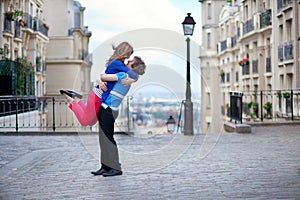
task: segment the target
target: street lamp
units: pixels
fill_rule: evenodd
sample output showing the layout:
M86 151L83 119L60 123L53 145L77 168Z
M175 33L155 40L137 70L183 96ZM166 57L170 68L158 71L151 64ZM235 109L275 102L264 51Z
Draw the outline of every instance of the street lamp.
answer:
M184 135L193 135L193 104L191 100L190 71L190 40L188 36L192 36L193 35L194 27L196 23L191 15L191 13L187 13L187 15L185 18L184 22L182 22L183 27L184 35L187 36L186 43L187 41L187 73L186 92L186 100L184 104L185 105L184 112L184 129L183 131Z
M166 125L167 123L167 128L168 132L172 132L170 133L174 132L175 128L175 125L176 123L172 115L170 115L168 119Z

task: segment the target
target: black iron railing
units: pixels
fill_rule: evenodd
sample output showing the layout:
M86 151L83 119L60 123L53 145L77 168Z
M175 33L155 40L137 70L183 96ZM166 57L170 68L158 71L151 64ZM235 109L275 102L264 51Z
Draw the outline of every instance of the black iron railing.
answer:
M293 53L293 42L291 41L284 44L284 56L285 60L289 60L294 58Z
M254 30L254 20L252 19L250 19L246 21L243 26L243 34L246 34Z
M41 97L31 96L0 96L0 131L48 131L67 131L65 130L74 131L98 131L98 125L90 126L82 126L76 118L72 111L69 108L66 98L62 96L45 96ZM130 116L126 113L129 109L125 105L129 103L124 101L125 102L120 105L119 115L115 125L115 130L118 132L130 131L133 126L132 116ZM126 126L131 123L130 127Z
M293 0L277 0L277 4L278 12L279 12L283 9L289 6L292 6Z
M24 13L24 20L26 24L26 27L39 32L46 36L48 36L48 32L49 28L48 25L41 20L35 17L33 17L28 13Z
M293 121L296 120L300 120L300 89L294 89L290 90L274 90L246 91L242 91L238 92L239 96L236 96L237 92L230 92L230 117L232 120L243 121L260 121L258 122L267 121L272 121L289 120ZM242 98L237 100L236 100L232 100L232 98ZM241 105L238 104L238 100L241 101Z
M86 129L90 130L92 127L85 128L81 127L78 121L75 120L74 116L68 109L68 103L65 98L59 97L49 96L45 97L25 96L0 96L0 131L5 130L12 130L19 131L20 129L35 130L50 130L54 131L61 128L75 128Z
M264 12L260 14L260 28L264 28L270 25L271 25L271 9L269 9Z
M3 31L6 32L12 33L12 31L11 20L9 20L5 15L4 21L4 25L3 29L4 27Z

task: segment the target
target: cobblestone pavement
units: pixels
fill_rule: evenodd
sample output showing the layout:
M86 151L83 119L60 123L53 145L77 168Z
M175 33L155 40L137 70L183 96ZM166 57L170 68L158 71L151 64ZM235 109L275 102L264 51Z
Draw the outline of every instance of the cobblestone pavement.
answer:
M170 135L137 135L133 136L117 135L121 161L124 173L122 176L110 177L94 176L89 173L98 168L98 150L97 135L35 136L0 136L0 199L154 199L290 199L300 199L300 126L269 126L267 127L252 127L252 134L223 133L217 134L198 134L194 136Z

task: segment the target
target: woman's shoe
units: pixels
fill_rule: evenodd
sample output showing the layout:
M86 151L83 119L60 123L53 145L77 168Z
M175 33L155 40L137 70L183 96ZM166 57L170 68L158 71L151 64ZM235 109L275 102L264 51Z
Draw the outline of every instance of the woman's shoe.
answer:
M65 94L72 98L73 98L73 94L70 92L66 90L60 90L60 94Z
M65 90L69 92L73 95L73 98L76 97L80 99L83 97L82 95L72 90Z
M60 94L64 94L68 95L68 96L73 98L76 97L80 99L82 98L82 95L72 90L60 90Z

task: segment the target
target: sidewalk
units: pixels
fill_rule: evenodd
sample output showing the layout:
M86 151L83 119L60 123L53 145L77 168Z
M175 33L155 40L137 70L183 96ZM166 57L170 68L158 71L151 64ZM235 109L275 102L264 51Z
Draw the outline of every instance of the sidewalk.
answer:
M282 126L253 127L251 134L224 133L208 134L197 134L193 136L183 136L178 134L136 135L132 136L124 135L115 135L119 146L120 157L124 174L122 176L110 177L94 176L89 173L98 168L98 152L99 148L97 135L88 134L53 136L48 135L30 136L0 136L0 199L118 199L250 199L299 199L300 195L300 126L286 125Z

